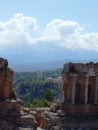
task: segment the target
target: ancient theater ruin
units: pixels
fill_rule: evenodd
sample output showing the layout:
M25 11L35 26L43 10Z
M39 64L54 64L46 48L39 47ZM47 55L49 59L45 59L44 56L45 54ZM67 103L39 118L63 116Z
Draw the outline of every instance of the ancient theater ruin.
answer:
M61 99L65 107L69 105L69 107L68 111L83 112L98 112L98 63L95 64L91 62L89 63L84 64L82 63L69 63L65 64L62 72L63 84L61 92ZM71 106L72 104L72 108Z
M62 85L60 95L58 98L54 100L50 107L50 110L46 111L45 110L42 114L40 126L40 127L45 129L48 130L91 130L98 130L98 63L94 63L90 62L90 63L65 63L62 72Z

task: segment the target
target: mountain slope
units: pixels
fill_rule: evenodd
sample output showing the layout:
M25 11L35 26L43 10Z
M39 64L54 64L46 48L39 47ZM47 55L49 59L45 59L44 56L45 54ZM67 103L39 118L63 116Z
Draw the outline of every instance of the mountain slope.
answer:
M27 46L25 43L23 48L21 47L16 48L16 45L14 48L13 46L9 49L7 48L2 54L0 51L0 56L5 58L8 59L9 62L11 67L16 71L28 71L44 70L57 68L62 67L64 63L71 61L73 62L77 61L76 62L94 61L96 60L97 62L98 58L97 59L98 52L96 51L87 50L79 49L81 50L74 49L70 49L66 48L66 50L64 47L60 46L57 44L51 43L47 43L43 42L43 43L36 44ZM12 50L14 51L11 51Z

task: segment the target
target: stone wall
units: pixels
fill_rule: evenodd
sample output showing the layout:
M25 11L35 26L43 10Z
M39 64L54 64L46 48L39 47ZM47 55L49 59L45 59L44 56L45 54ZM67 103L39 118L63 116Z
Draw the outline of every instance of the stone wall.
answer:
M98 63L95 64L91 62L86 64L78 63L71 63L65 64L62 72L63 83L62 90L61 89L62 94L60 95L62 95L61 99L67 104L67 103L78 104L98 104L98 77L97 79L98 71Z
M0 58L0 130L27 130L25 129L32 130L36 130L37 128L37 124L35 120L35 117L29 113L29 114L25 112L22 111L21 107L21 103L19 99L17 99L15 93L14 93L12 84L14 73L8 66L8 61L6 59Z
M6 59L0 58L0 99L5 99L9 98L16 99L16 97L12 87L12 84L14 73L9 67L8 69L8 61Z

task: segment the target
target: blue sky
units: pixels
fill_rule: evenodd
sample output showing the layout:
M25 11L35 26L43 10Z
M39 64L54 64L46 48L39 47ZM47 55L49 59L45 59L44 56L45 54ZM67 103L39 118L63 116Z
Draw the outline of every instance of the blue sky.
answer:
M95 26L97 24L98 14L97 16L98 9L97 4L98 6L98 1L96 0L28 0L30 1L24 0L4 0L0 2L0 21L7 20L13 17L14 14L19 13L23 13L23 14L28 16L35 17L38 21L40 25L40 22L42 26L46 26L43 24L46 24L52 20L56 18L66 20L74 20L81 23L82 24L89 23L87 24L92 24L92 26ZM96 30L96 27L95 28Z
M43 24L46 24L52 20L56 18L66 20L74 20L81 23L82 24L90 24L95 27L95 31L96 29L97 22L98 18L98 14L97 16L98 9L97 4L98 6L98 0L28 0L30 1L24 0L4 0L0 2L0 20L2 21L7 20L13 17L14 14L19 13L23 13L23 14L28 16L35 17L38 21L41 26L46 26Z
M21 62L22 57L24 57L26 63L27 60L28 62L29 57L32 57L32 60L36 62L40 59L54 60L61 59L66 59L66 55L67 55L67 59L73 59L73 53L76 53L77 59L83 59L88 58L86 59L93 58L91 59L97 58L98 48L98 13L97 15L98 9L98 0L28 0L30 1L24 0L0 0L0 55L9 59L17 59L19 58ZM83 50L85 55L84 57L83 52ZM87 57L86 55L85 51L86 53L87 51ZM35 61L36 58L37 60Z

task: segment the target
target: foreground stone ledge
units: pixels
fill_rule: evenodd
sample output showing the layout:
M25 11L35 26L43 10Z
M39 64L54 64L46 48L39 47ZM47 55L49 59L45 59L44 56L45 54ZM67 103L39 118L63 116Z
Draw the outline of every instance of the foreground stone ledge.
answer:
M98 105L92 105L94 104L90 105L89 104L87 105L71 105L73 104L69 105L62 105L62 104L58 106L58 109L62 109L63 110L67 112L65 113L84 113L84 114L88 113L88 114L90 113L95 114L93 113L98 113Z

